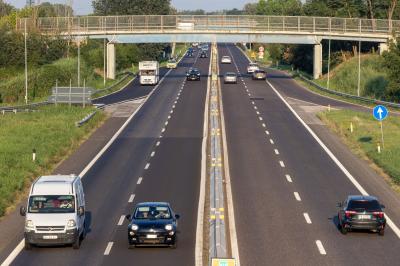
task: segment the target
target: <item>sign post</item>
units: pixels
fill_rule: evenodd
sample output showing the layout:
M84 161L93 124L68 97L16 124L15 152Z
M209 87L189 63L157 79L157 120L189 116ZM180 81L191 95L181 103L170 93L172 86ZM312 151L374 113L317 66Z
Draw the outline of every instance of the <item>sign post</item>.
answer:
M386 107L381 105L377 105L379 106L375 106L373 110L373 114L374 118L380 122L381 134L382 149L383 147L384 149L384 143L383 126L383 122L382 122L388 115L388 111Z

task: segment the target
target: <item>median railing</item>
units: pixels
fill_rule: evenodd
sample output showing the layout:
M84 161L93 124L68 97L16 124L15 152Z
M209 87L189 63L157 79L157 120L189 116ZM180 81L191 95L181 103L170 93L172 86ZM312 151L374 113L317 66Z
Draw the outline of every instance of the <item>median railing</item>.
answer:
M39 18L35 20L28 18L22 18L17 20L17 29L23 31L25 24L31 29L35 29L47 34L84 35L109 34L117 33L121 34L151 32L223 32L230 33L253 32L277 32L330 33L332 34L337 33L341 34L345 33L349 33L389 35L400 32L400 20L394 20L324 17L288 16L220 15L152 15L147 16L135 15L129 16L90 16L68 17L53 17Z

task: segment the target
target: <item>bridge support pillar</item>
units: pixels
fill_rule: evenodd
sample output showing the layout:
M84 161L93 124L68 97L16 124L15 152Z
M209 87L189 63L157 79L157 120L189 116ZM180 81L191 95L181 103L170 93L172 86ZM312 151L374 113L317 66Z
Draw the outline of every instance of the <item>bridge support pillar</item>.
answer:
M314 79L318 79L321 77L322 73L322 44L320 43L314 45L314 54L313 71L313 75Z
M107 78L110 79L115 79L116 67L115 43L108 43L107 46Z
M389 46L388 43L380 43L379 46L379 54L382 55L383 53L384 52L389 50Z

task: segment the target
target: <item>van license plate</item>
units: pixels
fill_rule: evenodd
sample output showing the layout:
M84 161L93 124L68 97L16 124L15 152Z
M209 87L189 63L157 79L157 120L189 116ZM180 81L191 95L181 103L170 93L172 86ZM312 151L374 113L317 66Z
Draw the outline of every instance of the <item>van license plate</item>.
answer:
M152 234L148 234L147 237L149 239L156 239L157 237L157 235Z
M56 235L45 235L44 234L43 239L56 239L59 237Z
M367 219L371 219L371 215L358 215L358 218L361 219L366 220Z

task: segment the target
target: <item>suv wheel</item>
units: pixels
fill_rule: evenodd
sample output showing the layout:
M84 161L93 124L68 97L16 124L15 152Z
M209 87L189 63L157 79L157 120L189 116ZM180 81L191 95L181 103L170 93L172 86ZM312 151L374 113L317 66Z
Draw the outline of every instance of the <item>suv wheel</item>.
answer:
M346 228L342 225L340 225L340 230L343 235L346 235L348 233L348 229Z
M385 231L386 230L382 229L378 231L378 233L380 236L384 236Z

